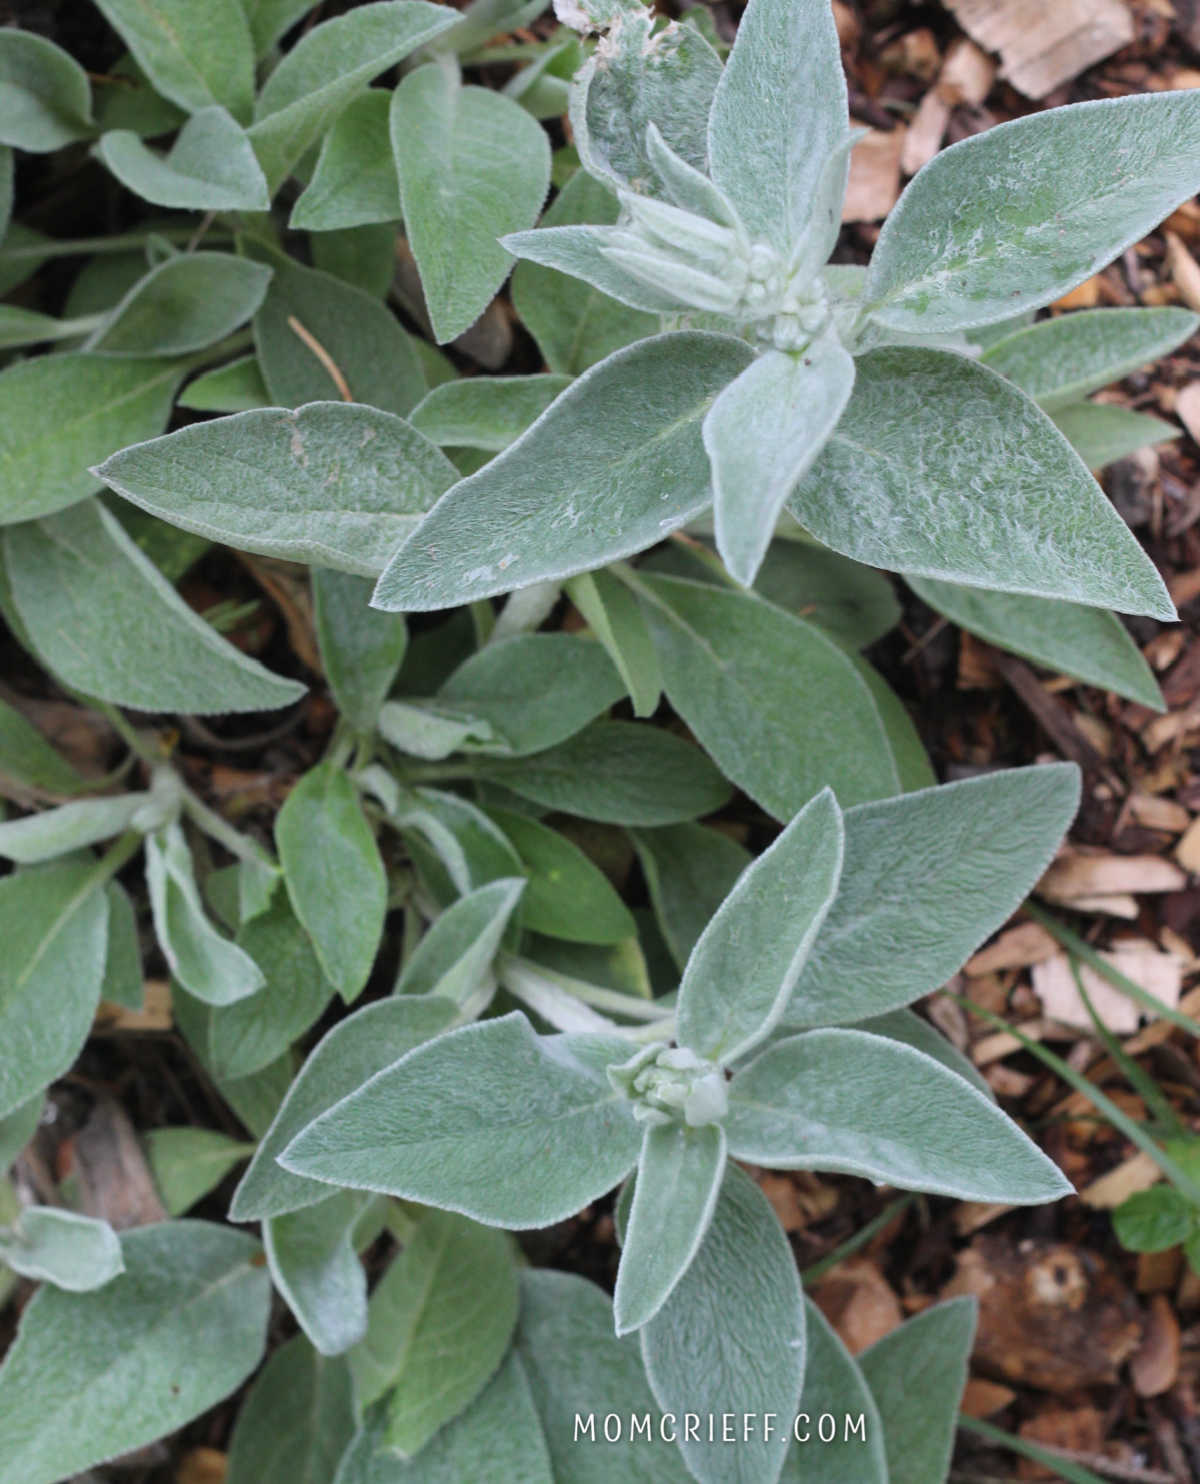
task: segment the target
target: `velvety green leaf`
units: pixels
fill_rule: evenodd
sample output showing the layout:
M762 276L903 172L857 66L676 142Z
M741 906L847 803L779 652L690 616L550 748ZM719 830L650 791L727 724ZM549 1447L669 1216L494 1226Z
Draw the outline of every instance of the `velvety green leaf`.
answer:
M0 241L2 241L10 225L13 205L15 168L13 150L9 145L0 145Z
M97 472L110 487L145 510L184 528L243 549L293 560L306 560L362 575L377 575L399 543L418 526L421 515L454 480L455 470L442 454L400 419L368 407L324 401L293 412L272 408L194 425L115 454Z
M880 638L900 621L900 608L891 583L883 574L845 558L827 548L796 541L776 541L767 552L755 582L755 590L768 601L820 626L845 646L860 650Z
M173 974L189 992L210 1005L227 1005L263 989L266 980L256 962L241 948L221 935L205 915L195 880L193 863L180 825L172 824L145 839L146 878L157 938Z
M482 87L464 87L450 71L433 62L410 73L392 95L390 126L406 233L419 270L426 305L437 343L445 343L465 331L485 309L511 268L511 259L496 238L533 226L542 207L550 181L550 147L545 131L517 103Z
M367 982L383 933L388 883L377 845L350 778L328 762L311 769L290 792L276 820L275 835L289 895L296 914L309 935L325 973L347 1003L357 997Z
M309 1056L291 1086L233 1198L229 1215L236 1221L255 1220L314 1205L329 1195L329 1185L293 1174L276 1164L276 1157L304 1127L378 1073L451 1024L456 1010L450 1002L405 997L371 1003L338 1023Z
M717 86L708 123L708 141L713 181L727 194L752 237L766 241L788 259L806 231L827 235L829 221L813 220L813 209L827 160L845 141L848 130L848 105L839 41L832 12L827 5L786 0L751 0L739 23L736 40ZM840 216L840 194L833 209Z
M45 1096L39 1092L0 1117L0 1175L4 1174L27 1145L38 1127L45 1104Z
M1126 1250L1138 1252L1158 1252L1173 1247L1186 1240L1195 1222L1195 1211L1186 1198L1171 1186L1160 1184L1130 1195L1113 1210L1113 1228L1118 1240Z
M246 1077L276 1059L319 1018L335 990L322 969L310 939L292 911L286 893L278 893L265 911L241 925L236 943L261 967L267 983L261 992L224 1009L213 1018L209 1034L209 1048L214 1068L225 1078Z
M552 1463L554 1480L569 1484L686 1484L690 1477L675 1446L657 1436L630 1438L627 1422L631 1415L654 1414L654 1404L634 1337L616 1338L609 1299L597 1286L574 1274L547 1269L525 1271L521 1281L521 1307L515 1350L526 1371ZM603 1441L603 1418L614 1413L626 1424L616 1442ZM577 1430L576 1418L585 1426L594 1417L594 1436Z
M731 1155L770 1168L840 1170L879 1182L972 1200L1030 1204L1054 1200L1074 1190L1059 1170L997 1106L942 1064L899 1042L850 1029L816 1030L775 1043L735 1075L729 1086L729 1112L725 1124Z
M523 760L481 759L480 770L514 792L549 810L558 810L605 823L650 826L678 823L712 813L728 800L731 790L703 752L662 729L625 722L597 722L558 746Z
M436 996L465 1006L487 977L509 920L526 885L523 879L501 879L485 885L457 900L437 918L404 967L395 988L398 994Z
M652 258L641 251L641 240L628 234L593 225L572 225L507 234L502 240L503 248L517 257L581 281L604 296L642 313L679 314L692 310L695 295L705 308L712 308L714 295L723 309L733 307L733 292L673 258Z
M378 729L382 737L401 752L427 760L441 760L469 746L484 748L493 745L503 750L503 744L491 724L457 707L441 705L435 701L389 701L381 708L378 719Z
M1161 419L1118 406L1085 401L1062 408L1055 413L1052 420L1090 469L1100 469L1143 448L1179 437L1178 427Z
M750 594L638 573L636 584L657 648L668 698L725 774L779 819L788 819L825 784L832 786L844 806L896 793L903 784L879 703L850 655L824 631ZM805 706L795 704L798 692L807 697Z
M113 703L151 711L175 710L197 714L268 710L288 705L304 693L302 685L275 675L231 645L189 608L125 534L116 520L97 502L88 502L40 521L5 529L3 553L15 605L38 657L64 683Z
M1055 764L996 773L850 809L845 813L845 854L839 891L782 1019L786 1025L847 1023L897 1008L944 984L979 944L1007 920L1050 863L1079 803L1079 773L1072 764Z
M71 861L28 870L0 879L0 939L6 946L0 965L0 1042L7 1050L0 1062L0 1117L10 1113L71 1067L89 1033L104 975L108 909L106 894L94 885L90 863Z
M591 569L654 544L700 511L711 499L709 468L699 426L715 395L748 363L750 347L728 336L685 332L654 337L618 352L576 381L522 437L479 472L450 489L384 571L374 597L378 607L410 610L444 607Z
M1200 316L1177 307L1107 308L1060 315L1020 329L985 348L981 360L1017 385L1047 410L1057 410L1169 353L1200 328Z
M271 399L255 355L250 353L212 371L205 372L187 384L178 399L178 406L199 411L229 413L270 406Z
M631 308L564 273L525 258L513 270L510 295L519 316L534 338L552 371L577 376L625 345L659 332L659 316ZM616 222L619 208L615 195L585 171L579 170L559 193L542 218L543 228L593 223L610 226Z
M794 1424L796 1436L785 1457L779 1484L826 1484L835 1478L838 1484L890 1484L888 1472L882 1423L873 1397L862 1372L816 1304L805 1299L808 1356L804 1384ZM835 1436L826 1443L817 1431L823 1416L835 1419Z
M940 1062L949 1069L965 1079L991 1100L995 1101L995 1094L984 1076L965 1053L961 1052L923 1016L907 1007L857 1021L851 1028L900 1041Z
M6 1231L0 1227L0 1262L26 1278L51 1284L59 1289L71 1292L84 1292L100 1288L123 1271L124 1266L119 1239L108 1222L59 1208L34 1206L22 1210L13 1229Z
M86 72L68 53L40 35L6 26L0 34L0 143L32 152L50 152L94 133L90 84Z
M939 153L913 180L886 221L873 256L866 296L876 318L895 331L929 334L986 324L1056 300L1136 242L1200 187L1200 98L1189 91L1141 94L1089 102L1030 115L974 135Z
M23 521L53 512L84 498L97 488L98 480L88 467L120 447L156 435L166 423L175 391L184 373L179 365L156 360L124 360L83 353L67 353L15 362L0 373L0 523Z
M565 1218L616 1184L635 1163L641 1135L623 1098L609 1085L602 1064L625 1059L627 1044L616 1037L535 1036L523 1015L516 1013L452 1031L413 1051L310 1124L282 1153L283 1168L329 1182L395 1195L456 1211L499 1227L543 1226Z
M652 32L653 15L639 6L626 6L608 34L603 52L593 56L575 80L572 90L570 116L575 142L586 169L592 174L643 193L662 194L663 188L648 152L648 130L654 124L671 150L698 171L706 168L708 152L706 125L722 73L719 57L697 28L673 23Z
M6 1446L0 1469L2 1484L49 1484L174 1431L234 1391L258 1363L265 1346L270 1287L265 1271L253 1265L256 1244L244 1235L208 1223L172 1221L129 1231L121 1239L126 1271L102 1289L80 1296L43 1287L24 1311L18 1336L0 1369L0 1408L4 1414Z
M492 808L488 812L509 838L529 873L520 911L525 928L557 938L588 943L617 943L637 932L633 918L604 873L582 850L559 832L515 811Z
M357 1403L363 1408L388 1392L384 1444L404 1457L413 1457L445 1425L470 1406L497 1370L507 1350L517 1318L518 1287L512 1240L502 1233L448 1212L430 1209L421 1214L415 1231L372 1295L367 1336L351 1355Z
M391 95L387 90L368 90L350 102L325 136L313 175L292 211L290 227L324 232L371 223L395 221L400 215L399 181L393 156L389 122Z
M440 689L437 699L491 724L496 740L469 750L519 757L541 752L568 739L621 698L623 686L602 645L572 634L520 634L483 648L456 669Z
M1062 598L1170 619L1175 613L1158 573L1063 436L1024 394L986 367L944 351L899 347L874 351L858 359L856 388L838 427L788 504L793 514L818 540L868 565L1035 596Z
M227 1484L329 1484L355 1431L355 1416L349 1367L345 1359L323 1357L299 1334L274 1352L250 1389L239 1410L229 1445Z
M690 1266L661 1310L639 1335L646 1372L660 1409L680 1417L689 1411L705 1416L774 1413L781 1424L771 1439L760 1428L734 1446L680 1435L679 1448L695 1478L705 1484L770 1484L782 1465L805 1371L805 1312L795 1258L778 1220L758 1186L735 1165L729 1163L708 1230Z
M226 253L200 251L170 258L150 270L112 312L110 319L87 341L86 350L124 356L175 356L207 347L238 328L254 315L266 293L272 270L260 264Z
M325 131L347 104L377 76L460 20L456 11L421 0L375 0L313 27L290 49L268 79L257 99L251 138L272 190L278 187L307 150Z
M976 1302L964 1297L944 1302L915 1316L859 1354L858 1364L879 1409L888 1466L888 1484L926 1484L947 1477L976 1322Z
M653 1320L686 1274L702 1242L716 1206L726 1162L726 1143L723 1129L714 1122L696 1128L674 1121L646 1129L614 1294L614 1322L617 1335L629 1334Z
M212 211L265 211L270 205L266 182L245 132L224 108L215 106L201 110L186 122L165 158L150 150L133 130L113 130L103 135L96 149L104 164L126 187L150 203L175 209Z
M129 129L142 138L164 135L177 129L186 121L188 114L154 90L143 70L128 52L106 69L105 77L96 80L103 85L96 101L96 116L99 127L106 131Z
M520 1360L513 1350L473 1404L432 1438L416 1459L404 1459L386 1443L388 1408L383 1402L371 1410L342 1460L334 1484L460 1484L463 1479L483 1477L485 1470L502 1479L528 1484L553 1484L560 1477L552 1474L541 1427Z
M0 775L22 787L53 794L69 794L78 792L87 787L87 782L70 763L55 750L42 734L20 711L0 699Z
M386 299L391 291L397 268L397 224L393 221L310 233L309 239L313 265L321 271L380 300ZM427 375L428 352L437 350L426 342L413 338L410 343L423 372Z
M503 831L476 806L454 794L423 788L400 798L397 808L390 815L391 821L398 829L416 833L432 847L446 872L452 895L465 895L490 881L523 875L521 859Z
M717 398L704 420L702 436L713 467L716 544L731 575L746 586L753 584L788 495L811 465L840 418L850 396L855 377L854 361L832 331L816 339L799 355L772 350L757 357ZM755 0L759 6L778 0Z
M361 577L326 568L315 568L312 573L314 620L327 680L340 713L357 732L368 733L374 729L380 709L394 681L407 649L408 637L403 617L379 612L369 607L371 583Z
M734 1061L769 1032L782 1014L837 892L843 857L843 816L832 793L827 787L804 806L773 844L742 873L698 940L688 960L679 993L676 1039L700 1056L724 1063Z
M367 1278L352 1244L353 1229L362 1210L363 1198L354 1192L338 1191L316 1204L301 1210L268 1218L263 1222L263 1236L272 1280L311 1343L323 1355L338 1355L348 1350L365 1336L367 1325Z
M294 325L298 325L316 341L337 367L354 401L405 416L424 395L425 382L413 343L390 310L371 295L318 270L304 268L289 261L273 260L276 264L271 287L253 324L258 360L271 397L278 404L294 408L306 403L344 398L344 392Z
M912 578L909 585L927 604L969 632L1046 667L1112 691L1158 711L1166 708L1152 671L1121 621L1112 613L1084 605L970 588L925 578Z
M410 416L414 427L433 442L443 446L461 446L500 452L520 436L571 382L570 376L549 373L526 376L500 377L477 376L444 383L430 391Z
M243 0L243 5L249 22L254 43L256 56L264 56L283 34L315 7L317 0Z
M151 1130L143 1136L154 1180L169 1216L180 1216L217 1186L235 1166L254 1153L255 1144L239 1142L216 1130L199 1127L170 1127Z
M636 716L649 717L656 711L661 698L662 683L657 654L645 619L635 598L626 585L604 570L572 577L567 585L568 593L598 640L603 644L625 685Z
M682 971L703 931L753 857L725 833L696 824L684 823L655 829L637 829L631 832L660 930L678 969Z
M147 791L79 800L58 807L0 823L0 857L24 864L46 861L120 834L129 829L134 818L147 804L152 796Z
M82 331L91 327L70 320L60 319L14 305L0 305L0 349L32 345L78 338Z
M254 52L249 28L241 0L208 0L201 9L189 0L96 0L97 6L125 42L157 91L190 114L219 103L240 120L248 118L254 93Z

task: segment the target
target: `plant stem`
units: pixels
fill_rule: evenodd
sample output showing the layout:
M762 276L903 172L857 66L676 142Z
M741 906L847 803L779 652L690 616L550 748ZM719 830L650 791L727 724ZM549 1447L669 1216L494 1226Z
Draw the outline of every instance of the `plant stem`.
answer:
M400 781L406 785L434 782L465 780L472 780L479 776L478 765L469 762L447 763L419 763L403 768L400 774Z
M271 867L275 864L266 850L253 839L239 831L221 816L207 806L186 785L182 785L182 809L199 829L226 848L229 852L239 859Z
M165 228L150 232L132 232L107 236L66 239L47 239L42 242L13 247L0 248L0 263L30 259L40 260L58 257L77 255L108 254L131 251L145 246L149 240L156 238L187 245L195 233L194 226L175 228ZM225 233L209 241L229 246L234 240L232 234Z
M829 1271L839 1263L865 1246L898 1215L917 1199L915 1193L908 1193L893 1201L859 1231L825 1257L802 1271L801 1279L804 1286L808 1287L816 1283Z
M504 954L502 958L502 967L511 965L522 971L532 972L561 988L585 1004L636 1020L663 1020L665 1007L661 1002L633 996L577 979L515 955Z

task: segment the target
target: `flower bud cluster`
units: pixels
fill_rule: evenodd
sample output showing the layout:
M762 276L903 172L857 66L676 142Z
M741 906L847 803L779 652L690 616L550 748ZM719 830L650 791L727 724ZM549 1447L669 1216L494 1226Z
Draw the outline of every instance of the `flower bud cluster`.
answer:
M652 1125L681 1122L694 1127L722 1121L727 1109L726 1083L723 1068L686 1048L656 1042L644 1048L627 1062L608 1069L608 1076L614 1087L634 1103L633 1114L638 1121Z

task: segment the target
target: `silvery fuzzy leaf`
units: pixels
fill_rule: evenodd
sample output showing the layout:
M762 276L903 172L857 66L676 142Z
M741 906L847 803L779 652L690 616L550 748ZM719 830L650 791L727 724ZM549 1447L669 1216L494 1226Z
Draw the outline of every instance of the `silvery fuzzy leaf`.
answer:
M391 95L386 89L369 89L351 101L325 135L312 177L293 208L289 227L321 232L380 222L395 222L401 212L399 183L392 147L389 122Z
M433 388L410 414L410 422L424 436L440 446L472 447L499 453L523 433L570 384L572 378L552 372L524 376L477 376L445 382Z
M154 1181L168 1214L173 1217L182 1215L219 1184L232 1169L255 1152L256 1144L239 1142L218 1131L201 1127L182 1126L153 1129L142 1135Z
M176 255L155 266L135 284L83 346L86 351L132 357L183 355L210 346L248 321L263 301L272 272L264 265L226 253L199 251Z
M826 1484L835 1479L841 1484L890 1484L881 1418L873 1397L861 1370L817 1305L805 1297L808 1362L796 1418L800 1433L786 1453L779 1484ZM835 1418L835 1436L826 1443L818 1432L823 1415Z
M789 509L807 530L829 547L870 565L988 588L1075 601L1168 619L1175 612L1157 571L1071 447L1038 406L994 371L966 358L940 350L893 347L858 357L855 390L836 430L789 501Z
M848 107L840 47L831 9L825 0L751 0L740 20L736 39L715 93L708 123L708 147L713 178L733 203L751 236L767 241L786 259L809 225L827 159L843 144L848 130Z
M338 1191L316 1204L294 1212L267 1218L263 1224L263 1238L272 1280L311 1343L322 1355L333 1356L346 1352L364 1337L367 1327L367 1278L353 1246L353 1230L362 1212L365 1198L356 1192Z
M237 1221L256 1220L317 1204L329 1195L330 1185L296 1176L280 1167L275 1158L304 1126L416 1046L445 1029L453 1020L456 1008L448 1002L408 997L371 1002L339 1022L317 1045L289 1087L232 1199L230 1217Z
M114 454L95 472L120 495L172 524L245 550L332 567L365 576L376 576L440 494L453 483L457 472L441 452L400 418L372 408L338 402L318 402L294 411L278 408L256 410L190 426Z
M888 1484L928 1484L945 1479L949 1470L959 1412L976 1325L977 1301L972 1297L960 1297L938 1304L913 1317L858 1355L858 1364L879 1409L888 1466ZM923 1398L919 1407L912 1404L916 1394Z
M851 395L855 374L854 361L831 329L800 352L769 351L757 357L716 399L703 421L704 442L713 468L715 529L718 548L730 574L746 587L754 582L787 498L819 454L839 420Z
M1175 307L1107 308L1059 315L1017 330L985 347L980 360L1013 382L1051 413L1163 356L1191 337L1200 325L1200 315Z
M601 248L603 255L619 269L648 286L652 292L660 292L665 296L674 295L684 307L725 315L731 314L737 305L739 294L739 283L697 269L667 251L651 251L639 242L627 245L614 236L613 245Z
M265 211L270 205L266 182L244 130L223 107L215 106L197 112L186 122L165 158L150 150L132 130L110 130L103 135L97 145L98 156L123 185L152 204L183 210L226 210Z
M290 49L270 75L257 97L250 137L273 193L342 111L378 75L461 20L459 14L448 7L419 0L375 0L315 25Z
M1122 406L1084 401L1063 407L1052 415L1052 420L1090 469L1100 469L1143 448L1177 438L1181 435L1178 426Z
M193 995L211 1005L226 1005L260 991L267 982L257 964L243 949L220 934L205 915L196 884L192 859L180 825L173 823L145 839L146 877L157 939L174 976Z
M45 861L120 834L131 827L133 819L152 797L147 791L75 801L17 819L0 822L0 857L26 864Z
M603 1066L625 1058L628 1044L619 1038L593 1035L537 1037L522 1014L514 1013L445 1033L376 1076L304 1129L279 1157L285 1169L334 1184L392 1194L505 1227L544 1226L565 1218L618 1183L636 1162L641 1133L624 1100L608 1083Z
M31 152L48 153L94 133L90 82L85 71L71 56L49 40L33 33L6 26L0 36L0 86L3 90L3 104L0 108L0 143Z
M613 226L573 225L541 227L508 235L502 241L506 250L523 260L570 275L633 309L650 313L677 313L689 307L689 301L668 282L651 281L641 273L629 272L613 254L631 248L630 235L625 229Z
M255 1380L238 1412L229 1446L227 1484L313 1484L333 1478L340 1459L355 1433L355 1414L349 1367L345 1359L323 1357L300 1333L274 1352Z
M135 0L97 0L98 8L122 38L157 92L191 114L219 103L241 122L248 118L254 93L253 44L248 23L240 0L213 0L201 15L189 0L156 0L152 7Z
M514 1244L508 1235L446 1211L428 1209L418 1215L415 1230L372 1293L367 1333L350 1357L357 1405L361 1410L384 1396L384 1445L405 1460L421 1453L434 1435L471 1406L495 1373L509 1347L518 1312L518 1283Z
M769 1168L839 1170L883 1183L971 1200L1029 1204L1049 1202L1074 1191L1057 1166L991 1101L941 1063L900 1042L850 1029L813 1030L775 1043L735 1074L729 1086L729 1110L724 1124L732 1156Z
M460 898L436 919L402 969L394 993L438 997L461 1005L468 1004L487 976L510 919L526 887L525 879L499 879Z
M108 1222L61 1208L32 1206L21 1210L14 1228L7 1232L0 1226L0 1262L26 1278L49 1283L59 1289L71 1292L85 1292L102 1287L124 1270L120 1241Z
M751 348L729 336L685 331L651 338L619 351L581 377L559 397L523 436L476 474L459 482L442 498L383 572L374 597L375 606L406 611L436 609L596 568L654 544L703 509L711 498L709 467L699 427L715 395L751 360Z
M666 692L672 703L728 777L780 820L788 819L827 783L844 806L900 792L905 782L889 730L891 717L882 701L887 689L878 681L878 693L859 663L823 630L748 593L713 588L700 583L638 573L636 585L658 651ZM798 685L812 703L802 708L794 704ZM848 734L856 738L854 749L843 745Z
M795 1415L805 1372L805 1309L794 1253L762 1190L736 1165L729 1163L708 1230L690 1266L659 1313L639 1333L645 1370L660 1409L678 1416L692 1411L701 1415L774 1413L781 1422ZM695 1478L705 1484L773 1484L788 1448L789 1426L780 1426L770 1439L759 1429L735 1446L681 1435L679 1448Z
M0 939L6 946L0 965L0 1043L8 1049L0 1062L0 1118L9 1115L72 1066L89 1033L103 982L107 942L108 898L94 882L92 863L74 860L23 870L0 879Z
M1004 123L941 151L910 183L884 225L872 259L866 297L871 315L894 330L926 334L985 325L1052 302L1105 265L1143 236L1200 186L1200 98L1192 91L1141 94L1075 104Z
M330 568L314 568L311 574L315 626L325 674L339 711L355 731L368 734L376 725L380 711L407 651L408 635L402 615L384 614L369 607L370 580Z
M1161 692L1151 669L1119 618L1106 610L1050 599L1040 599L913 577L908 584L930 606L970 633L1055 671L1065 673L1160 711L1166 709Z
M648 627L635 597L626 585L601 568L593 573L581 574L567 582L567 591L597 639L602 643L621 676L631 701L635 717L650 717L656 711L661 697L661 671Z
M722 70L718 55L695 27L672 22L652 35L650 13L630 7L631 13L621 16L602 45L574 79L569 113L575 141L585 170L613 186L623 185L644 195L662 189L647 152L648 128L655 123L673 151L701 172L707 165L706 123Z
M795 1026L852 1022L905 1005L945 983L979 944L1006 921L1048 866L1078 806L1079 771L1069 763L1003 771L845 810L845 855L839 891L784 1014L783 1024ZM938 923L936 936L920 928L919 924Z
M177 1430L236 1390L263 1357L271 1290L266 1270L255 1262L258 1245L248 1236L208 1222L161 1222L126 1232L120 1239L126 1271L96 1291L77 1295L43 1286L23 1312L19 1331L0 1368L0 1410L5 1420L5 1449L0 1461L0 1484L51 1484Z
M476 86L463 87L455 76L436 62L410 72L393 94L390 122L405 228L420 274L425 302L438 344L450 341L470 327L484 310L511 270L510 256L496 239L532 227L542 208L550 181L550 148L546 132L518 104L496 92Z
M703 1241L717 1203L726 1161L725 1135L719 1124L710 1123L696 1128L676 1121L646 1128L614 1294L614 1322L617 1335L629 1334L653 1320L684 1277Z
M831 790L826 788L799 811L775 842L742 873L705 929L688 958L679 993L676 1038L700 1056L723 1063L732 1062L769 1033L782 1014L837 892L843 857L842 815Z

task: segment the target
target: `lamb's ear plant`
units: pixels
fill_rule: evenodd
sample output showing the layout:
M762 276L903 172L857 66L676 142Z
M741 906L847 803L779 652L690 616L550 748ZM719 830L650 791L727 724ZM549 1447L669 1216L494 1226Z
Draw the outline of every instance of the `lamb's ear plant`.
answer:
M228 1442L230 1484L645 1480L710 1484L935 1484L945 1479L974 1318L966 1302L938 1305L855 1360L805 1296L785 1231L745 1166L841 1172L909 1190L1002 1203L1051 1201L1071 1189L949 1043L912 1009L1018 907L1056 851L1079 801L1076 769L1048 764L938 786L912 717L862 653L899 621L894 571L932 608L993 644L1153 707L1162 697L1115 610L1171 618L1164 585L1088 471L1175 430L1088 395L1185 340L1198 318L1174 307L1033 316L1153 227L1200 184L1200 97L1162 92L1039 113L952 146L912 180L865 267L831 263L854 138L827 0L749 0L731 48L698 11L666 24L634 0L562 0L530 41L546 0L374 0L313 21L309 0L98 2L122 55L100 75L40 36L0 30L0 293L0 501L0 612L15 644L125 749L112 774L85 778L6 697L0 710L0 858L0 1175L34 1137L49 1089L80 1056L100 1001L140 1008L144 952L169 975L176 1031L230 1113L226 1128L152 1128L145 1145L169 1223L120 1233L32 1189L21 1164L0 1186L0 1297L40 1280L0 1372L0 1484L53 1484L178 1428L241 1387L263 1362L272 1290L295 1332L253 1379ZM205 797L173 717L268 717L300 704L311 684L328 692L328 746L300 748L274 820L233 823ZM13 159L56 152L110 187L132 230L100 239L53 239L23 223ZM621 1249L613 1296L568 1273L525 1269L514 1232L559 1223L612 1194ZM198 611L178 584L221 543L287 603L294 643L256 657L239 600ZM503 373L504 318L488 308L512 269L510 298L545 367ZM740 792L758 856L705 821ZM554 151L540 122L567 111L575 150ZM720 1431L726 1412L765 1420L733 1447ZM83 257L69 290L43 264Z

